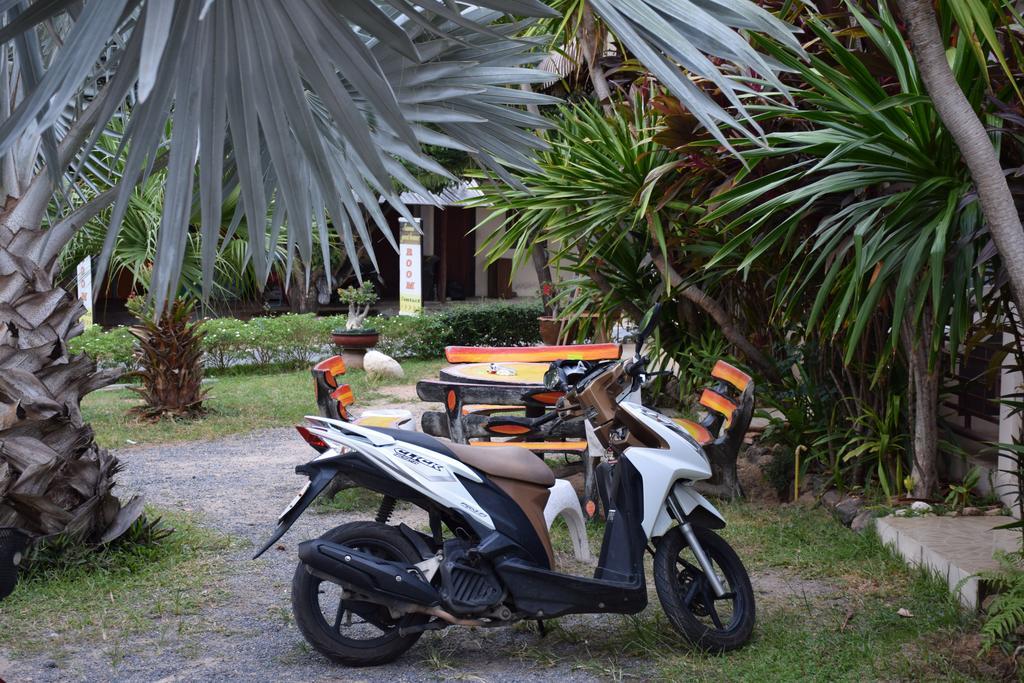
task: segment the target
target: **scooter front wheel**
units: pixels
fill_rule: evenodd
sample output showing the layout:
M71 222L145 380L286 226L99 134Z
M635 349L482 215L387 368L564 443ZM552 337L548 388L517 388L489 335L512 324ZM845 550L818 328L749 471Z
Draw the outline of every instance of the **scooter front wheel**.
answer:
M663 609L673 627L695 646L708 651L718 653L742 647L749 639L755 622L755 601L748 574L740 559L726 541L709 529L694 527L695 536L712 564L725 592L724 597L718 597L679 527L675 527L659 540L653 562L655 586Z
M294 575L292 586L292 605L296 623L307 641L318 651L333 661L350 666L371 666L390 662L410 648L419 638L421 633L402 635L398 627L422 624L430 618L426 615L415 614L396 619L392 618L387 608L381 605L346 598L342 587L312 575L300 560ZM372 522L353 522L336 527L320 537L325 540L346 545L385 560L413 563L419 560L416 551L400 532L389 526Z

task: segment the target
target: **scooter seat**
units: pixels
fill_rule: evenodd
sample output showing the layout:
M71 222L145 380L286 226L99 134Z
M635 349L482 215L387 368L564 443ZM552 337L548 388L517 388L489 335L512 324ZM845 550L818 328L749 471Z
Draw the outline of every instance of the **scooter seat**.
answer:
M526 448L514 445L490 447L481 447L452 443L444 444L456 455L457 459L466 464L493 476L521 481L547 487L553 486L555 481L554 474L542 459Z
M449 440L431 436L422 432L385 428L374 429L399 441L409 443L453 457L472 467L495 477L505 478L546 487L554 486L555 479L554 474L542 459L526 448L511 443L506 446L477 447L454 443Z

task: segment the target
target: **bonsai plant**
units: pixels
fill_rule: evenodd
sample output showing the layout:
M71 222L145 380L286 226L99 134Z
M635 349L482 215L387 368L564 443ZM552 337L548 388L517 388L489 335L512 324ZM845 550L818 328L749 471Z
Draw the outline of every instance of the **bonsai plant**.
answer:
M348 314L344 330L333 330L332 341L342 348L345 361L349 367L360 368L366 350L376 345L379 340L379 334L374 329L363 329L363 325L369 313L371 306L378 301L379 297L372 283L365 281L358 287L339 288L338 293L340 302L348 305Z

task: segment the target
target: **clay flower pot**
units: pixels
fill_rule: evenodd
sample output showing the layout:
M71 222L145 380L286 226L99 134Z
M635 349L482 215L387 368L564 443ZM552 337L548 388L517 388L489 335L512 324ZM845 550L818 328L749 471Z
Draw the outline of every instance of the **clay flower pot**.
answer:
M375 330L371 329L361 330L334 330L331 335L333 343L344 349L361 349L365 350L373 347L378 343L380 334Z
M372 329L358 330L343 330L337 329L331 333L332 342L342 348L342 357L347 367L359 369L363 368L363 357L368 349L372 348L378 343L380 335L377 331Z
M558 339L561 328L561 321L553 317L547 316L540 316L538 320L540 328L540 335L544 344L549 346L558 344Z

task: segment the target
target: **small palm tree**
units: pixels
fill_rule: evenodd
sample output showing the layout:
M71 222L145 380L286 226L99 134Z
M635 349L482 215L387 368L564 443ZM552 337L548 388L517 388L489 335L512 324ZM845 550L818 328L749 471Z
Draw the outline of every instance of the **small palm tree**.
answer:
M52 281L59 252L87 221L112 206L96 278L101 278L115 246L133 188L162 169L167 169L150 289L157 311L176 293L190 235L198 234L204 289L210 292L218 250L236 233L220 234L223 198L238 192L253 270L261 283L269 274L280 229L287 223L287 255L309 265L314 244L328 245L327 230L334 228L350 263L357 268L360 245L376 267L369 233L375 226L391 239L381 202L412 218L399 198L398 185L427 194L405 164L443 175L451 175L421 149L426 144L468 151L476 163L507 179L506 166L534 169L531 154L545 144L532 133L547 122L521 108L552 101L515 86L549 77L529 68L541 58L536 39L517 39L527 23L504 16L547 16L554 12L540 0L347 0L38 0L0 3L0 184L5 198L0 227L0 526L22 526L38 534L73 530L97 541L118 535L141 511L141 503L122 507L111 492L117 461L95 444L78 408L82 396L113 379L84 357L68 356L66 341L80 332L81 305ZM799 50L789 28L747 0L692 3L681 0L591 1L594 10L645 65L707 124L722 123L757 130L701 93L677 63L716 83L734 106L747 86L722 75L750 70L774 82L770 64L750 48L740 31L763 31ZM93 151L107 121L125 118L122 171L97 181ZM90 202L72 202L76 187L97 185ZM199 230L191 228L192 206L199 208ZM60 211L46 219L52 197Z

